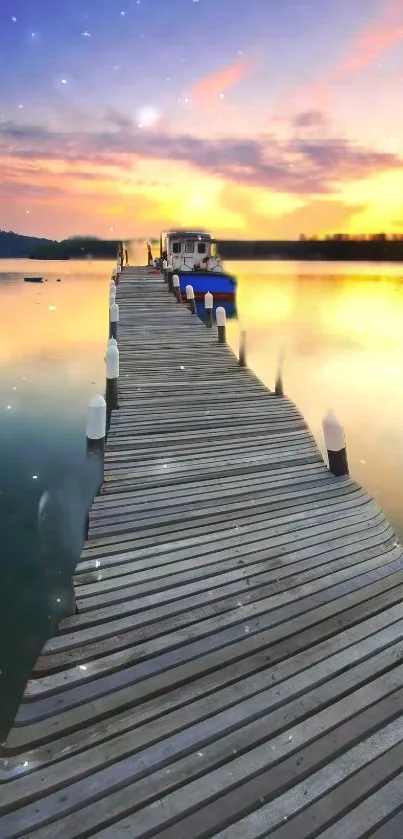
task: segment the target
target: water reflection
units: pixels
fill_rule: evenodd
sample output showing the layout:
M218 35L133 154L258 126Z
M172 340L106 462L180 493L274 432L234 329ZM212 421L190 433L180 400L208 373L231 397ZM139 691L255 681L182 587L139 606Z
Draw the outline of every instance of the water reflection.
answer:
M238 322L229 322L227 332L230 343L237 352L240 328L247 330L247 362L268 386L273 388L279 361L283 355L284 390L300 408L323 451L321 420L326 410L333 409L345 427L351 473L377 499L399 534L403 536L403 433L402 424L403 402L402 373L403 349L403 298L402 267L398 265L375 265L307 263L240 263L231 265L231 270L238 275Z
M20 260L0 262L0 302L3 315L0 348L0 521L2 536L0 559L0 736L7 730L27 677L54 620L49 600L49 581L38 537L38 504L42 493L50 488L60 489L69 474L77 481L86 463L85 426L89 398L104 389L104 352L107 335L107 292L111 270L110 263L41 263ZM24 283L23 277L30 274L46 275L48 282L41 285ZM58 557L53 559L55 575L62 559L56 550ZM64 567L62 575L67 582L68 574ZM55 590L53 577L51 591Z

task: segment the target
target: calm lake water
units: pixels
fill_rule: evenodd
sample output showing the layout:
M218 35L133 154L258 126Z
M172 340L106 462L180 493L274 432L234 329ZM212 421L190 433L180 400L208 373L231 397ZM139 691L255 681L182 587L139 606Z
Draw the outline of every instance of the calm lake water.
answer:
M37 509L40 496L49 486L58 485L69 471L79 472L85 461L85 427L88 402L95 393L104 392L104 353L107 336L107 299L112 263L4 261L0 261L0 301L2 317L2 338L0 344L0 518L2 541L0 557L0 740L9 727L26 680L51 626L37 532ZM331 406L345 427L351 474L375 497L402 538L403 529L403 266L315 263L268 263L227 263L239 279L238 306L239 319L228 322L229 343L237 350L240 327L247 330L247 354L249 366L272 388L280 355L284 355L283 372L285 392L297 403L323 451L321 419ZM23 278L30 275L46 276L46 284L25 284Z

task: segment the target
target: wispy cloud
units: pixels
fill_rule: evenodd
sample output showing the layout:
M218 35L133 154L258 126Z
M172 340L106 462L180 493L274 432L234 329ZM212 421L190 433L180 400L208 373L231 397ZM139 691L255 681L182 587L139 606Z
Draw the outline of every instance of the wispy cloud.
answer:
M325 119L319 111L298 114L294 121L294 137L286 141L272 135L243 140L228 136L219 139L199 138L185 134L175 135L158 131L145 131L127 126L124 131L61 132L34 125L16 125L10 122L0 125L0 154L9 169L13 160L18 167L35 160L43 168L55 161L63 161L68 175L67 164L74 165L77 178L81 170L85 178L91 171L108 167L110 175L135 166L136 160L173 161L194 167L208 174L243 184L260 187L283 193L321 195L333 191L341 182L358 180L388 169L402 169L403 161L399 156L356 145L343 138L325 136ZM63 166L58 173L63 175Z
M210 111L217 110L222 104L222 100L228 92L239 84L255 70L256 63L249 60L241 56L238 60L208 75L196 82L190 90L190 99L197 106Z
M403 5L402 0L387 0L376 17L365 26L351 44L348 55L335 69L335 79L341 79L350 77L366 68L383 55L396 44L403 42Z
M367 69L398 43L403 43L403 0L386 0L379 11L346 46L346 55L337 64L324 72L319 82L315 81L311 84L299 86L287 96L281 104L277 116L280 120L289 118L291 114L301 109L327 109L332 105L338 90L338 85L353 78L361 72Z

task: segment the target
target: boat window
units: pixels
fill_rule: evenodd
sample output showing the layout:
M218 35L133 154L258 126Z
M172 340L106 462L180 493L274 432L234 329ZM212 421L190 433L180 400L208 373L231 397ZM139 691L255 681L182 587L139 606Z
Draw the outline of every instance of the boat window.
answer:
M198 245L198 253L201 254L205 254L206 252L206 243L204 242L199 242Z
M194 253L194 241L188 241L190 240L186 241L186 245L185 248L187 253Z
M172 248L172 252L175 254L177 254L181 252L181 243L179 242L174 242Z

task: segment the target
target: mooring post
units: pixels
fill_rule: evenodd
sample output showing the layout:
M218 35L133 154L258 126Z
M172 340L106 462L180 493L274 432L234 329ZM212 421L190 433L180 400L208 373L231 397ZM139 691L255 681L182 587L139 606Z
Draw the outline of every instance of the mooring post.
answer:
M218 343L226 343L226 313L224 307L218 307L216 311L216 319L218 330Z
M118 389L119 367L119 351L116 340L113 337L108 344L105 358L106 366L106 398L107 414L118 408Z
M213 296L210 292L206 292L204 300L205 304L205 323L207 328L211 328L213 324Z
M95 495L98 495L103 482L104 468L104 456L106 432L106 415L107 411L106 402L102 395L96 395L91 400L89 404L89 408L86 433L86 448L88 456L94 456L99 458L100 468L100 481Z
M275 394L280 397L283 397L284 395L283 378L281 369L279 369L276 375L275 384Z
M180 280L178 275L174 274L172 279L173 287L174 294L177 301L180 305L181 301Z
M106 436L107 414L107 408L105 398L101 395L96 395L91 400L89 404L86 433L86 447L87 457L96 458L98 462L99 472L99 477L95 488L94 497L98 496L103 483L104 475L104 456ZM89 526L89 512L85 518L84 534L86 540L88 538Z
M166 260L164 259L162 263L162 272L164 276L164 281L167 282L167 270L168 264Z
M188 307L192 314L196 314L196 306L193 286L189 284L189 285L186 286L186 295L187 299Z
M240 334L239 360L239 367L247 367L246 356L246 331L242 330Z
M173 268L171 264L168 264L167 269L167 278L168 288L171 293L173 293Z
M328 456L329 470L336 476L343 476L349 474L345 437L343 428L332 411L329 411L322 420L322 424L325 442Z
M113 302L110 306L110 322L109 337L117 338L117 333L119 318L119 307L117 303Z

